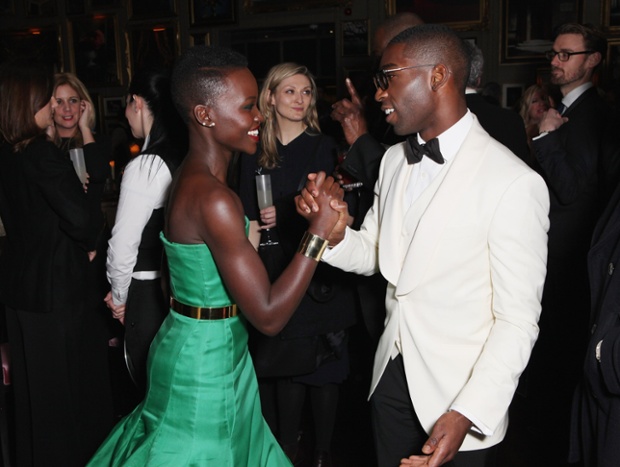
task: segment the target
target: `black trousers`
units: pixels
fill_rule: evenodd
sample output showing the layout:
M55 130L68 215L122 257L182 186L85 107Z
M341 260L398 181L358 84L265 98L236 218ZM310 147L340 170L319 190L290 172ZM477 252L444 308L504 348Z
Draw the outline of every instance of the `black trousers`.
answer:
M428 437L417 416L411 400L407 385L402 356L398 355L394 360L390 360L371 398L371 411L373 431L378 461L378 467L398 467L401 459L411 455L422 454L421 450ZM497 454L497 445L487 449L474 451L460 451L452 461L444 465L448 467L496 467L495 459Z
M162 288L160 278L149 280L142 280L132 279L127 297L125 319L125 343L127 363L133 380L141 391L146 390L146 374L148 353L152 342L168 313L169 307Z

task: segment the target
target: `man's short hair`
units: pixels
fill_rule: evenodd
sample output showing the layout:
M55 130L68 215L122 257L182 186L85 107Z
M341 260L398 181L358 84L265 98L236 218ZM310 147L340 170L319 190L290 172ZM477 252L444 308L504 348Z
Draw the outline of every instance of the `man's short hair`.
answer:
M469 54L470 64L470 71L467 83L467 87L474 88L479 88L484 69L484 57L482 51L477 45L469 41L464 41L464 45Z
M601 53L601 59L605 58L607 50L607 40L605 35L598 29L592 25L588 24L572 23L565 23L555 29L553 39L555 40L559 35L568 34L574 34L581 35L584 40L585 49Z
M405 43L405 51L410 58L415 58L419 64L444 64L453 75L456 86L464 92L470 72L470 59L463 40L449 27L439 24L423 24L405 30L391 40L390 44Z

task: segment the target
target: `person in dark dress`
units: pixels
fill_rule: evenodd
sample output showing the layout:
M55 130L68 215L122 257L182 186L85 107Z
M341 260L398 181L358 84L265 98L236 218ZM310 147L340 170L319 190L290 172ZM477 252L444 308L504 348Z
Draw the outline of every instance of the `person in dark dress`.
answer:
M266 419L292 461L296 461L305 397L310 396L315 428L315 466L328 461L331 439L334 428L340 384L346 379L349 369L347 329L355 323L355 295L349 275L321 263L294 316L277 337L269 338L258 333L254 334L251 349L260 383L263 407ZM308 173L319 171L333 173L336 161L336 145L332 138L321 134L318 127L316 104L317 88L307 67L291 63L283 63L272 68L267 76L259 98L259 106L265 117L261 135L261 147L256 155L243 155L241 159L240 194L246 213L251 221L259 220L262 225L259 253L267 266L272 280L277 277L292 257L305 229L306 221L296 213L294 199L305 182ZM255 178L257 172L270 175L274 205L258 211Z
M94 212L91 208L96 193L83 187L70 160L49 138L53 131L53 113L58 104L52 96L53 75L37 64L6 62L0 69L0 214L6 230L6 241L0 259L0 299L6 307L12 376L15 398L15 430L16 466L81 466L90 457L113 424L111 405L107 416L93 415L105 413L106 400L93 400L92 394L98 394L100 381L92 371L97 362L83 358L95 354L93 347L107 344L92 339L88 332L88 272L98 232L92 228ZM95 176L106 168L95 164L89 168Z

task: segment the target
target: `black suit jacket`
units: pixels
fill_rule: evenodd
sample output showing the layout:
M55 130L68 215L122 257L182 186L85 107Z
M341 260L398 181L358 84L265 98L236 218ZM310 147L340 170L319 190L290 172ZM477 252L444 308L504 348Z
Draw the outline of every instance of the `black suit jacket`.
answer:
M92 228L91 215L102 215L90 209L89 198L96 195L85 193L70 160L53 144L42 138L33 142L23 152L15 153L4 143L0 148L0 214L6 227L7 239L0 260L0 301L15 309L37 312L48 312L76 305L76 299L83 296L87 289L86 285L88 262L87 252L95 249L97 232Z
M522 160L527 161L530 153L524 123L521 117L514 111L500 107L491 103L482 96L476 93L466 94L466 100L468 108L475 114L483 128L495 139L507 147Z
M586 467L608 467L620 465L620 445L617 441L620 437L620 268L620 197L620 188L599 221L593 235L592 246L588 255L588 269L591 294L591 335L587 348L584 367L584 379L577 391L573 413L571 450L571 461L576 461L581 457L584 461ZM599 362L596 350L597 346L601 341Z
M550 208L549 259L566 259L577 256L582 257L584 265L594 226L601 212L608 200L600 196L603 191L599 183L600 179L602 155L610 150L605 135L609 118L609 109L594 87L584 92L563 114L569 120L556 130L538 139L532 141L532 146L539 169L549 188L551 204Z

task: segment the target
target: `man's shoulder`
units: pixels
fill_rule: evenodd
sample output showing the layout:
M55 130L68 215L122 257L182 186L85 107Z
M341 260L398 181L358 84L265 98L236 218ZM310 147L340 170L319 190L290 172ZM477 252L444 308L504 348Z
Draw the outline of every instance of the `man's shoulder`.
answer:
M603 112L602 116L609 110L609 106L596 87L591 87L584 91L569 107L565 115L570 116L570 114L576 113L580 114L591 113L594 117L601 112Z

